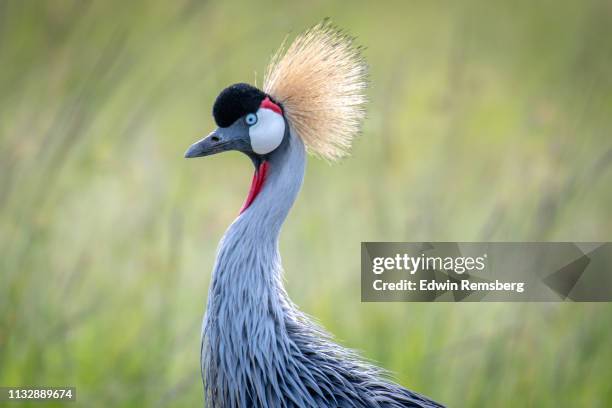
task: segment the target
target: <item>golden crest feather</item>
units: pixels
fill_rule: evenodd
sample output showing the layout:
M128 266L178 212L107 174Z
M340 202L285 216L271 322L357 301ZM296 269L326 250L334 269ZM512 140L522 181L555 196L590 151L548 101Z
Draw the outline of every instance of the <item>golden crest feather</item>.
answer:
M367 65L362 55L362 48L355 45L353 38L331 24L327 19L299 35L287 49L282 45L272 58L265 74L263 90L282 105L289 124L302 139L309 152L329 160L335 160L346 155L356 134L360 131L365 114L367 79Z

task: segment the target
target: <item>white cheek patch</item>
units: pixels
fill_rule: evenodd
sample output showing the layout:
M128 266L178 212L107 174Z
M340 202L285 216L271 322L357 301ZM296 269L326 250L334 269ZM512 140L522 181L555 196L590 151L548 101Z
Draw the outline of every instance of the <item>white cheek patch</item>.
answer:
M264 108L260 108L257 112L258 122L249 128L249 133L251 145L254 152L261 155L269 153L279 146L283 139L285 128L285 123L283 117L279 114L270 109Z

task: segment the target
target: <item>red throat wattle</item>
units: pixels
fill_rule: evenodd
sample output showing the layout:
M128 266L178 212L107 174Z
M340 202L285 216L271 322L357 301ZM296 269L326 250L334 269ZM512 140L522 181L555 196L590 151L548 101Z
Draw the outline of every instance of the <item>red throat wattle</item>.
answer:
M266 177L269 165L268 161L263 161L255 171L247 198L240 211L240 215L251 205L263 187Z

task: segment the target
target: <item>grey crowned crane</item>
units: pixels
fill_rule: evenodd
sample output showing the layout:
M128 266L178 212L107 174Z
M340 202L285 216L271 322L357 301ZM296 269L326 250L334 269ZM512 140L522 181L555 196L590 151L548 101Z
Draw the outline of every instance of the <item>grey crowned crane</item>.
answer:
M402 387L386 378L384 372L359 358L355 353L334 343L329 335L298 310L289 298L283 286L281 259L278 250L279 232L301 188L305 170L307 151L331 161L345 155L364 118L366 79L366 64L352 38L325 21L304 32L286 50L282 46L272 59L265 76L263 90L244 83L229 86L220 93L213 106L213 115L218 128L188 149L184 157L193 158L234 150L245 153L253 162L255 169L250 191L238 216L228 229L218 247L202 330L201 367L207 407L441 407L436 402Z

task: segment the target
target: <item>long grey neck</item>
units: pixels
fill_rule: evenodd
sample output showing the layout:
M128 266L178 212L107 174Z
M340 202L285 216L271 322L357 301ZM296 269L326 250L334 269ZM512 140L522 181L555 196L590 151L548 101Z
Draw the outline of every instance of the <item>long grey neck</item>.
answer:
M280 283L279 274L281 273L280 258L278 251L278 239L281 228L300 190L304 175L306 159L304 146L300 138L288 131L285 141L267 160L269 164L267 175L261 190L251 205L231 224L220 243L209 295L209 308L216 295L230 296L229 290L236 289L236 285L253 285L253 288L245 288L241 296L259 296L256 290L273 292L276 288L272 286L259 286L265 284Z
M209 293L209 308L223 305L214 303L216 296L228 297L235 293L236 286L253 285L252 289L244 287L240 296L259 296L264 294L256 291L273 291L278 288L265 284L280 283L281 266L278 251L278 239L281 228L299 192L303 181L306 159L304 146L300 138L289 132L288 136L276 152L268 158L269 165L266 179L260 192L251 205L231 224L220 243L213 273L213 279Z
M268 374L263 372L263 367L269 367L270 355L282 357L290 346L287 341L285 319L293 309L282 285L282 270L278 248L278 237L282 226L302 185L305 168L305 150L300 138L289 133L282 145L268 158L269 166L266 179L260 192L253 202L229 227L220 244L209 291L208 304L203 327L202 358L202 370L207 400L212 407L222 406L214 402L226 401L228 406L249 406L247 395L236 395L236 390L245 389L238 384L253 376L251 363L262 369L257 378L265 379Z
M287 305L281 277L282 270L278 248L278 237L282 226L301 188L306 164L306 156L304 146L300 138L288 131L287 136L279 148L267 159L269 164L267 175L261 190L251 205L230 226L220 242L208 297L207 318L220 317L229 319L233 322L240 320L245 324L257 324L256 318L263 318L265 314L281 317L283 307ZM267 300L267 304L261 302Z

